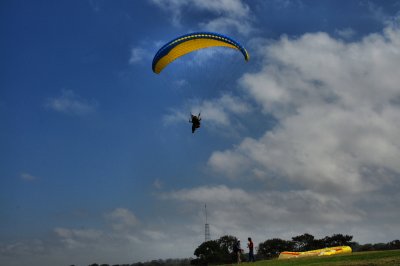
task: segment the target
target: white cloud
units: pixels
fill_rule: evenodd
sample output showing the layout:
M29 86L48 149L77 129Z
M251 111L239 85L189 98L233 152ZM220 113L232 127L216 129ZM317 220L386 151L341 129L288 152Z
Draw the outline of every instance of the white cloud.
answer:
M72 249L86 247L89 245L93 245L97 243L103 236L103 232L99 231L100 230L88 229L77 229L59 228L55 228L54 230L55 234L59 237L61 241L67 248Z
M206 203L209 211L209 220L212 225L214 238L229 234L241 237L252 235L258 235L258 241L267 239L269 234L284 236L296 236L288 234L290 228L294 228L300 232L308 230L316 233L329 235L325 230L332 229L333 224L336 229L345 224L349 225L353 223L357 223L365 217L365 213L342 201L339 197L313 192L309 190L289 191L257 191L249 192L239 188L229 188L226 186L222 185L211 187L201 187L190 189L183 189L164 194L161 198L179 201L183 204L195 204L197 206ZM200 216L205 214L199 213Z
M153 181L153 187L157 188L155 189L160 189L162 188L164 184L163 183L160 179L157 179Z
M216 99L209 100L205 100L199 103L191 104L191 112L196 115L200 110L202 116L207 118L208 122L220 125L226 125L231 123L230 115L239 115L248 113L251 111L251 107L245 102L240 99L229 94L223 94L220 98ZM184 117L187 118L187 114L184 114L184 112L175 110L171 115L168 115L164 118L169 121L172 120L171 116L179 118L179 119Z
M229 150L222 152L216 151L210 156L209 163L217 172L221 172L225 174L225 176L232 178L239 178L244 174L243 169L247 169L249 164L250 164L249 159L238 152Z
M185 122L189 120L189 114L188 114L181 110L175 109L171 109L168 114L163 116L163 121L165 126L166 125L175 124L180 122L185 121Z
M239 98L228 94L223 94L220 98L209 100L205 100L201 102L196 102L198 101L188 103L190 106L191 113L196 114L200 112L202 117L207 119L207 124L213 125L218 127L227 125L232 124L232 117L235 115L242 115L250 113L252 109L250 105ZM188 119L188 115L185 111L176 109L172 109L169 114L165 115L163 119L164 123L168 124L175 123L181 121L185 121ZM183 109L188 109L184 107Z
M0 243L0 255L10 256L27 256L31 255L35 253L37 254L41 254L45 250L43 241L42 241L38 239L36 239L26 242L17 242L9 244L4 244ZM1 261L1 256L0 257L0 263Z
M94 100L89 101L84 99L71 90L62 90L61 96L54 98L50 98L46 100L45 105L46 108L59 112L67 114L76 115L86 115L95 112L98 106L98 101Z
M21 179L28 181L33 181L37 179L37 177L32 175L33 174L25 173L21 173L20 178L21 176Z
M231 148L212 152L208 164L219 176L231 177L230 183L247 185L235 189L224 185L182 189L162 194L160 199L176 201L189 214L201 221L204 215L198 207L206 203L213 239L229 233L240 237L257 236L263 241L271 237L289 238L307 232L319 237L340 233L354 235L354 240L361 243L381 241L389 241L398 230L399 215L396 209L399 196L400 156L400 99L398 67L400 63L400 30L389 26L380 34L372 34L357 42L347 43L333 38L325 33L306 34L296 39L283 38L276 42L263 43L264 66L257 72L244 75L240 82L250 100L257 102L267 116L274 116L277 120L277 125L258 138L247 136ZM233 100L229 97L200 102L196 106L205 106L212 111L208 115L214 119L214 124L225 125L234 113L228 106L241 106L227 102ZM234 101L247 106L243 98L233 97ZM237 114L248 114L251 108L245 108ZM255 183L259 186L256 190L249 188Z
M351 28L346 28L344 29L339 29L335 30L335 33L339 36L345 39L350 39L357 33Z
M235 18L225 17L220 17L215 19L205 22L198 24L202 28L207 29L207 31L224 32L228 32L226 33L232 32L236 30L239 33L245 35L253 31L250 21L246 20L239 20Z
M188 0L152 0L152 2L161 8L176 13L180 13L184 8L189 7L202 11L208 11L217 14L227 14L233 17L244 17L248 15L250 10L248 6L240 0L206 0L202 1Z
M131 49L131 55L129 61L130 64L135 64L143 62L147 62L150 60L151 60L152 55L152 51L151 51L148 49L141 47L135 47Z
M152 0L152 2L160 8L167 11L171 14L172 23L177 26L180 26L182 18L187 11L198 12L209 12L207 18L203 21L198 25L207 30L214 31L230 32L235 30L242 34L247 34L252 31L250 7L241 0L206 0L202 1L190 0Z
M49 248L55 253L62 251L68 253L74 254L79 257L80 265L83 261L87 264L97 262L113 264L118 263L130 263L136 261L144 261L154 259L155 250L157 254L156 258L163 258L180 257L177 251L188 256L192 253L196 244L196 240L191 230L178 225L157 221L156 215L146 222L140 223L136 215L130 210L126 208L117 208L104 215L105 221L107 221L109 226L101 229L88 228L84 229L66 228L56 228L54 231L58 240L61 245L54 245ZM73 263L73 259L64 260L64 262ZM173 241L179 235L180 242Z
M199 9L202 9L217 13L221 13L228 14L233 17L242 18L248 16L250 10L248 6L240 0L214 0L198 1L192 0L192 3L196 5ZM189 2L187 1L181 1L184 2Z
M129 63L132 64L143 61L144 55L145 50L142 48L132 48L131 51L131 56L129 60Z
M264 180L270 180L271 176L277 176L289 182L319 191L329 191L334 194L345 191L361 192L379 189L396 181L395 176L400 176L400 139L400 107L398 100L400 96L398 68L400 64L400 30L393 28L386 28L383 34L373 34L358 42L347 44L332 38L324 33L306 34L297 39L289 39L285 36L278 42L265 47L264 54L267 63L258 73L248 74L243 77L242 84L252 98L260 104L265 112L278 118L279 123L272 131L268 131L259 139L247 138L234 148L224 151L215 151L210 158L209 165L220 173L230 176L234 173L251 175L256 168L259 179L262 172ZM231 169L241 161L238 173Z
M159 241L168 239L168 236L164 233L162 231L148 230L144 230L143 233L146 236L151 239Z
M109 213L105 216L111 221L113 229L119 231L124 231L129 230L135 227L139 224L139 221L133 213L127 209L123 208L118 208Z
M131 210L124 208L117 208L105 214L103 218L110 223L110 227L94 228L74 228L58 227L54 228L52 237L44 240L22 240L18 242L6 244L0 242L0 264L14 266L27 264L48 266L53 265L88 265L96 262L100 263L117 264L129 263L154 259L163 258L180 257L175 251L183 252L184 256L190 256L194 249L195 238L193 238L193 233L189 233L187 228L179 227L173 228L173 225L167 224L157 228L151 225L152 221L146 224L139 224L135 214ZM177 236L177 232L184 233L179 238L182 242L171 241ZM153 255L156 250L157 256ZM101 223L101 217L98 217Z

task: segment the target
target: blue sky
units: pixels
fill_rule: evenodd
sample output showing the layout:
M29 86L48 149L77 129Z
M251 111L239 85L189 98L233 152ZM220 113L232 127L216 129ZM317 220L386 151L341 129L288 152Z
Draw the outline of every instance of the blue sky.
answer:
M400 74L400 1L311 1L297 0L251 1L229 0L192 1L184 0L114 1L1 1L0 6L0 122L0 265L85 265L96 262L114 264L165 258L191 257L195 248L204 240L204 203L208 207L211 237L215 239L227 234L243 238L252 236L256 243L275 237L286 239L306 232L321 237L337 233L350 234L360 243L388 242L399 238L400 134ZM250 54L250 61L246 63L240 53L224 49L208 49L182 58L157 75L151 71L151 59L162 45L177 36L197 31L212 31L230 36L246 47ZM202 112L203 125L193 136L188 121L190 112Z

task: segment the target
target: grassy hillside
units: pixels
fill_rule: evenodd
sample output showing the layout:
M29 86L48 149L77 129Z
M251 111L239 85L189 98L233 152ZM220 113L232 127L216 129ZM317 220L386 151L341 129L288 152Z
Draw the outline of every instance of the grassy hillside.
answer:
M390 251L381 251L359 252L351 253L353 254L338 255L327 257L317 257L303 258L283 260L270 260L260 261L253 263L242 263L242 265L267 266L290 266L299 265L306 266L311 265L315 266L319 265L328 266L371 266L388 265L393 266L398 265L400 266L400 250L392 250Z

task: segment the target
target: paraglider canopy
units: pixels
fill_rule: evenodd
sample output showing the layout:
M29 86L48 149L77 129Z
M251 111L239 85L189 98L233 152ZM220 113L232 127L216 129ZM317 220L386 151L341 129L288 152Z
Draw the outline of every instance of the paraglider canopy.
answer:
M152 64L152 68L153 72L158 74L169 64L178 58L184 55L192 52L198 50L206 48L219 46L224 47L235 49L239 51L243 54L245 60L248 61L249 59L249 55L246 49L242 45L231 38L227 36L221 34L209 32L198 32L181 36L172 40L161 47L154 57Z

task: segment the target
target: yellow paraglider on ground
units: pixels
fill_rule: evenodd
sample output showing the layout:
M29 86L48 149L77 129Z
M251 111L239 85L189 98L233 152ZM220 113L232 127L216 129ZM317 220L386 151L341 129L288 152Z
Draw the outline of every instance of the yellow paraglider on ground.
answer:
M285 251L280 253L279 258L280 259L285 259L298 258L314 256L327 256L341 254L345 254L352 253L352 251L351 247L347 246L340 246L336 247L331 247L322 249L314 250L303 252L295 252Z

